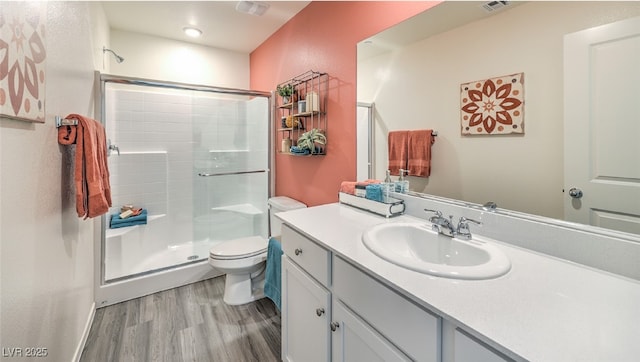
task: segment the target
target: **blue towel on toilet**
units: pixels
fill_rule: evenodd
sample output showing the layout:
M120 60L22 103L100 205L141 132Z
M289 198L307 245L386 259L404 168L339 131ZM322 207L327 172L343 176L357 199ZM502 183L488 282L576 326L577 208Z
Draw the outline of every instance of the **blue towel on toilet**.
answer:
M281 259L283 252L282 253L281 243L276 238L271 237L268 243L267 258L265 276L265 281L264 290L265 296L272 300L278 309L279 311L281 307Z

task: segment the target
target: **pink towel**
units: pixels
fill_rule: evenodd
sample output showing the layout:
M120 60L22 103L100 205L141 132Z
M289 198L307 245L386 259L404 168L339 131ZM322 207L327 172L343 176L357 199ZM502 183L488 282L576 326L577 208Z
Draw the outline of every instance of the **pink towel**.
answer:
M90 218L105 214L112 204L109 180L109 174L106 157L106 135L104 127L98 122L90 118L75 114L70 114L65 118L78 120L75 140L76 146L74 179L76 190L76 209L79 217Z
M353 195L355 195L355 190L356 182L354 181L343 181L340 186L340 190L338 191L345 193Z
M409 176L426 177L430 176L431 166L430 168L431 156L431 145L435 142L435 138L432 134L432 130L416 130L414 131L409 131L408 140L408 160L407 167L408 165Z
M405 131L390 131L388 135L388 168L392 175L399 175L399 169L407 169L408 156L407 149L409 131L403 130Z
M365 185L365 186L369 184L380 183L381 181L373 179L366 179L368 180L358 182L352 181L345 181L341 182L340 188L340 192L346 193L348 194L355 195L355 186L358 185Z

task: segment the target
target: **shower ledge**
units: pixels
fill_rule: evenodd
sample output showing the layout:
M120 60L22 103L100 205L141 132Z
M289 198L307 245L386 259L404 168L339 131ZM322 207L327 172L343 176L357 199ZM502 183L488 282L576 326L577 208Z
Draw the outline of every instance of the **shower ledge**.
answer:
M212 153L236 153L249 152L249 150L247 149L210 149L209 152Z
M113 229L105 229L105 237L106 239L118 237L128 233L143 225L135 225L131 226ZM155 215L149 215L147 218L147 224L155 220L162 218L166 216L166 214L157 214Z
M246 203L244 204L239 204L220 207L214 207L210 210L227 211L232 211L249 215L257 215L265 213L251 204Z

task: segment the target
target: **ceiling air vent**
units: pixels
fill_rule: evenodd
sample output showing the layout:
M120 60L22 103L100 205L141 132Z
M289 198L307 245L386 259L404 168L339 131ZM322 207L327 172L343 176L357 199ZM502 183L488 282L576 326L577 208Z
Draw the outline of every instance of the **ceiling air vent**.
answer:
M510 1L489 1L491 2L484 3L482 6L483 9L488 12L491 12L499 10L509 5Z
M270 6L270 4L261 1L257 1L241 0L236 5L236 10L240 12L250 14L250 15L261 16L267 11Z

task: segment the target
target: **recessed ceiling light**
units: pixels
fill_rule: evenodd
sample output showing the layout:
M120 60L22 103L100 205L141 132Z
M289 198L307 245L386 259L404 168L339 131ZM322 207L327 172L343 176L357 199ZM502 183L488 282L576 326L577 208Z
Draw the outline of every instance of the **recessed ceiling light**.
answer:
M196 38L201 36L202 35L202 31L196 28L192 27L184 27L183 30L186 35L190 37Z

